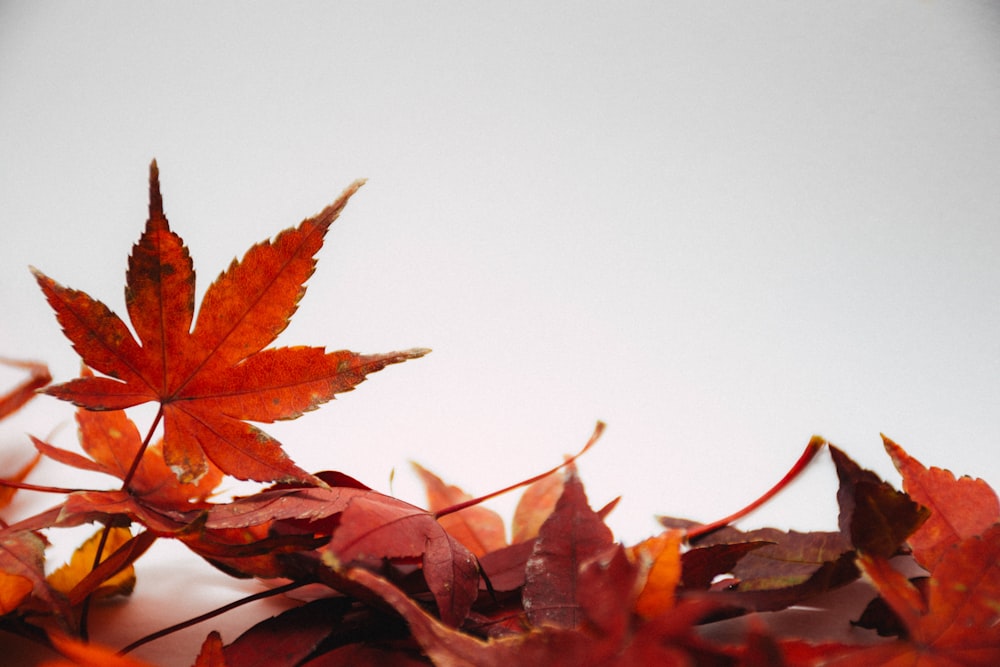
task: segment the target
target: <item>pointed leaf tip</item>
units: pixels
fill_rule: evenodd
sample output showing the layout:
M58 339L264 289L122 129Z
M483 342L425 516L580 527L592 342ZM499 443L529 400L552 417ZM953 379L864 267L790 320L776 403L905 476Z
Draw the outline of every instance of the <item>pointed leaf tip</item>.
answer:
M159 217L163 217L163 205L159 182L159 173L157 161L153 159L150 165L149 188L149 214L150 218Z
M363 181L358 179L321 213L250 248L242 260L233 262L206 290L193 329L195 276L188 248L169 227L164 213L156 159L149 164L149 220L130 257L126 279L126 307L135 333L103 303L82 292L63 287L33 268L34 275L65 333L87 365L107 377L80 378L51 388L46 393L93 410L117 410L155 400L161 405L164 428L163 461L185 482L199 479L210 462L235 478L259 481L297 481L320 486L324 483L293 464L277 441L248 423L294 418L362 382L367 375L390 365L425 355L429 350L421 348L378 355L360 355L344 351L326 353L323 348L266 348L287 325L314 270L324 234Z

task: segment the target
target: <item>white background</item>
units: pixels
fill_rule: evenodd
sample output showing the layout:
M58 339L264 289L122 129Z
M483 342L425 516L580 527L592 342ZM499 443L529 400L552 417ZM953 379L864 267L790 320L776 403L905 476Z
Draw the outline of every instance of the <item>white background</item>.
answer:
M363 386L297 421L269 427L306 469L339 469L381 489L414 502L423 498L406 460L413 459L478 495L548 468L585 443L597 418L610 425L601 443L579 465L594 506L625 496L609 522L626 543L655 533L657 512L709 521L743 506L781 477L814 432L844 447L857 461L896 481L878 435L883 431L925 462L1000 483L1000 264L1000 11L994 3L902 0L898 2L782 3L245 3L5 2L0 5L0 355L46 361L59 382L75 376L79 364L27 270L28 263L121 311L126 258L146 219L148 162L158 158L167 216L193 254L201 292L235 255L321 209L357 176L370 178L329 234L307 296L280 342L376 352L426 345L433 354L374 375ZM254 588L234 586L185 553L159 544L141 563L135 603L105 613L142 625L102 631L115 646ZM826 456L801 482L743 525L825 529L836 525L835 478ZM30 455L24 431L73 447L72 407L45 397L0 426L0 464L11 469ZM144 656L189 664L208 626L155 644ZM45 463L31 479L38 483L79 483L71 474ZM21 496L5 519L46 507L53 499ZM231 618L227 642L251 621ZM492 505L509 516L514 498ZM139 410L140 429L153 414Z

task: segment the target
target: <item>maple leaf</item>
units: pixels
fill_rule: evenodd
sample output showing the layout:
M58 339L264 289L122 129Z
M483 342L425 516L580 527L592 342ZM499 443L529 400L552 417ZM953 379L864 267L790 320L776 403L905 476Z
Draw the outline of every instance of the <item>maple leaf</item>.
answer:
M121 409L152 401L160 403L164 424L164 460L182 482L195 482L210 470L206 458L233 477L263 481L317 481L288 458L278 442L246 421L263 422L294 418L362 382L367 374L426 353L425 348L371 356L312 347L265 348L283 331L303 294L325 234L362 182L354 182L335 202L313 217L250 249L241 261L234 261L207 289L196 320L194 316L195 273L188 250L179 236L171 230L163 211L156 161L150 167L150 199L148 224L129 258L125 294L126 305L138 342L123 321L101 302L84 293L60 285L36 269L32 269L65 334L88 366L109 377L84 377L46 389L49 394L93 411Z
M967 477L956 478L951 472L935 467L928 469L889 438L883 437L884 445L903 479L903 488L912 499L930 509L930 518L907 539L917 563L931 572L939 559L958 541L981 534L1000 519L1000 502L995 492L984 480Z
M939 559L927 583L925 595L883 557L864 555L859 558L860 566L905 627L905 636L895 641L858 650L828 664L835 665L925 665L929 667L973 666L992 667L1000 662L1000 526L995 524L981 536L972 536L952 545Z
M797 604L811 597L854 581L860 573L854 563L858 552L888 557L897 552L905 539L928 517L928 511L903 493L894 489L871 471L862 468L842 451L831 445L829 450L838 474L839 531L805 533L767 528L743 532L727 526L699 535L696 547L682 556L685 583L695 588L704 588L710 581L709 577L729 572L735 579L728 590L712 592L717 597L731 601L734 607L764 611L773 611ZM693 521L660 516L660 522L667 527L691 528ZM701 548L713 548L717 551L702 552Z
M879 478L874 472L862 468L840 449L830 446L829 450L836 466L840 484L837 495L840 512L838 520L842 534L850 536L851 544L860 552L888 557L896 553L907 537L926 521L930 514L929 510Z

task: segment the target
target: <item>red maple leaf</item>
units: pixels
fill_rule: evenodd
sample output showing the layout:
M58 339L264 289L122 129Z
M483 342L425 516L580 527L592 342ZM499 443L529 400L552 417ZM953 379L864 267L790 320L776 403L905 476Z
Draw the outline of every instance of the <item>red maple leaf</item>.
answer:
M288 458L277 441L245 421L264 422L294 418L362 382L367 374L391 364L422 356L428 351L420 349L369 356L347 351L328 352L319 347L266 348L287 325L305 291L304 282L311 275L326 232L362 182L355 182L331 205L299 225L251 248L241 261L234 261L207 289L196 320L194 316L195 275L192 260L181 238L170 229L162 205L156 161L151 164L149 220L129 259L125 293L127 308L138 342L123 321L105 305L82 292L62 286L35 269L35 276L65 333L87 365L109 377L85 377L48 388L47 393L91 410L118 410L151 401L159 402L164 423L164 460L182 482L198 481L209 469L206 457L223 471L240 479L317 481Z
M930 509L930 517L907 541L917 562L928 570L932 570L941 557L956 543L968 537L979 535L1000 520L1000 502L994 490L983 480L964 476L956 479L951 472L936 467L926 468L896 443L883 436L884 444L903 480L903 488L912 499Z
M860 567L877 588L883 599L902 622L905 632L903 637L895 641L860 650L828 664L837 665L925 665L929 667L974 666L991 667L1000 663L1000 527L996 524L981 536L972 536L954 544L941 556L932 572L925 595L883 557L864 555L859 558Z

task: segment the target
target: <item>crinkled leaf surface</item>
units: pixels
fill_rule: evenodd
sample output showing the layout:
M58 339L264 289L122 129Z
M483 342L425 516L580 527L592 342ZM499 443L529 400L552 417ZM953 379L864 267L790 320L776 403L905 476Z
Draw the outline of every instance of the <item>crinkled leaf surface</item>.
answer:
M47 389L50 394L91 410L115 410L153 401L161 404L164 422L164 460L182 482L197 481L210 470L206 457L228 475L261 481L315 479L291 462L277 441L246 421L265 422L294 418L362 382L365 376L388 365L424 355L426 349L368 356L346 351L330 352L312 347L265 349L286 326L304 292L326 232L362 182L356 182L320 214L250 249L241 261L234 261L207 289L196 320L194 316L195 275L192 260L181 238L171 230L164 214L156 161L151 165L149 220L129 259L125 293L127 311L138 341L121 319L105 305L82 292L62 286L36 270L36 278L65 333L86 364L108 377L84 377Z

